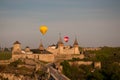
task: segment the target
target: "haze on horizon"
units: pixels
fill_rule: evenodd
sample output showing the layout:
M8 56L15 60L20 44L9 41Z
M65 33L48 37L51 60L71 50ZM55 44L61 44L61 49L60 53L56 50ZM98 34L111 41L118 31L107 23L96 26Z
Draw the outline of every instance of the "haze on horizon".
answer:
M70 37L70 39L68 43L64 43L67 45L72 45L76 35L80 46L85 47L89 47L110 46L120 46L120 0L0 0L0 46L5 47L12 47L12 44L17 40L21 42L22 46L24 49L27 45L31 48L38 48L40 43L41 38L43 43L46 47L47 46L54 43L55 45L57 42L59 37L59 33L61 33L62 38L66 35ZM44 24L47 25L49 29L48 30L47 34L44 36L42 36L39 30L39 26Z

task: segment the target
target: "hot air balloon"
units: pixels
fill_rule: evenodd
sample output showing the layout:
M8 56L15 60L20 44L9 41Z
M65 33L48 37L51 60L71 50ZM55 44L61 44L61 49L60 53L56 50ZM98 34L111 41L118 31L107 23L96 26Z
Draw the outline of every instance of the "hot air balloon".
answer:
M40 32L44 35L47 31L48 29L46 25L42 25L41 27L40 25Z
M69 41L69 37L67 36L65 36L64 39L65 42L68 42Z

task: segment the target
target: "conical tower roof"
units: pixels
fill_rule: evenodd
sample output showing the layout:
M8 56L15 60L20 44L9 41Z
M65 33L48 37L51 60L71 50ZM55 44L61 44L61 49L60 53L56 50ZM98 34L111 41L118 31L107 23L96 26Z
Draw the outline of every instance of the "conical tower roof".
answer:
M57 44L63 44L61 36L61 34L59 34L59 39Z
M12 44L22 44L18 41L17 41Z
M75 36L75 40L73 45L78 45L78 42L76 37Z
M28 46L26 46L26 48L31 48Z

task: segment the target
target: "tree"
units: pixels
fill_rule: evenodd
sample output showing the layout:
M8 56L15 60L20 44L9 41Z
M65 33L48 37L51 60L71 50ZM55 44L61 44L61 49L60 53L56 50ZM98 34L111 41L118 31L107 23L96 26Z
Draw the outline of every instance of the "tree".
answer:
M69 64L68 61L65 60L65 61L60 64L63 66L63 72L66 76L70 76L70 71L71 69Z
M95 71L88 75L87 76L87 80L104 80L104 77L99 70L95 70Z
M4 51L9 51L9 49L8 48L4 48Z
M108 80L120 80L120 75L119 77L120 73L120 67L118 63L109 63L111 62L107 63L104 65L103 64L102 73L106 78Z

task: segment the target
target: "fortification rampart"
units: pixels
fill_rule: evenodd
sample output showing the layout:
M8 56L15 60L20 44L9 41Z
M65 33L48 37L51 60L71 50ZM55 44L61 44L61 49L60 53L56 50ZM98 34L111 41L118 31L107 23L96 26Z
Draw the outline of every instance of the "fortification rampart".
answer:
M70 59L75 58L83 59L84 57L84 55L82 54L60 54L55 56L55 61L61 61Z
M54 60L54 55L52 54L13 54L12 56L12 60L16 60L20 58L27 58L36 59L47 62L53 62Z
M90 65L94 64L94 68L102 69L101 68L101 62L97 62L89 61L75 61L73 62L69 62L70 65L74 65L72 64L79 65Z
M60 60L61 61L70 59L74 58L78 58L83 59L84 57L84 55L82 54L61 54L57 55L51 54L14 54L13 53L12 58L13 61L21 58L27 58L36 59L47 62L54 62Z
M61 54L78 54L80 53L79 50L76 50L78 48L72 48L64 49L63 48L62 53L61 52L59 48L57 49L47 48L48 51L56 55ZM77 53L75 52L77 51Z
M72 62L69 62L70 65L76 64L79 65L92 65L93 63L93 61L76 61Z

